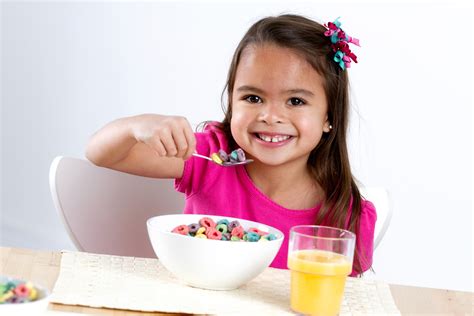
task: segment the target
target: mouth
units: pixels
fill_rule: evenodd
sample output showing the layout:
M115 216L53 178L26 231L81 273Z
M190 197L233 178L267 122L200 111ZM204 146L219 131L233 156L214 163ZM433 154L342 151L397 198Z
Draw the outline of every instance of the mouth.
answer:
M280 143L284 143L294 137L290 135L278 134L272 134L254 133L255 136L262 141L268 143L276 143L274 144Z

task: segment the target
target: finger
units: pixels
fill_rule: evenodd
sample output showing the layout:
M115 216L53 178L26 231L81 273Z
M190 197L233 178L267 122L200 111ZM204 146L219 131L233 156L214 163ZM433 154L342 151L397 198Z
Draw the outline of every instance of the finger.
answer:
M188 147L188 143L183 130L180 130L172 134L173 139L177 149L177 152L176 157L183 158L187 152Z
M152 148L157 152L159 156L163 157L166 156L167 153L165 148L161 141L158 139L154 139L153 143L152 144Z
M166 152L166 156L169 157L175 157L177 153L177 150L176 145L171 134L171 132L167 133L165 133L160 135L160 140L164 147Z
M196 138L191 128L187 128L185 129L184 130L184 135L187 141L188 146L185 154L184 157L185 160L189 159L195 151L196 149Z
M161 157L166 156L166 150L164 146L158 137L150 137L146 139L141 142L149 147Z

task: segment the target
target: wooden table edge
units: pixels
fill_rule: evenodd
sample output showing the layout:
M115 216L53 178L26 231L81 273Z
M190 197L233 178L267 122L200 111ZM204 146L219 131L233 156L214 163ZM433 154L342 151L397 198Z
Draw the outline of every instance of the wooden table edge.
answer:
M442 315L472 315L473 309L474 293L470 292L458 291L443 289L420 287L408 285L394 284L389 284L390 290L395 303L402 314L403 315L437 314ZM52 291L59 274L61 255L61 251L49 250L38 250L23 248L4 247L0 245L0 274L3 274L3 269L7 266L9 257L14 255L21 262L15 265L15 269L19 269L18 273L9 274L9 276L27 279L42 285ZM72 310L86 312L98 311L97 309L86 307L56 304L50 303L50 309L57 310ZM121 311L120 315L138 315L160 315L156 313L133 312ZM162 315L171 315L163 313ZM416 305L412 303L416 301Z

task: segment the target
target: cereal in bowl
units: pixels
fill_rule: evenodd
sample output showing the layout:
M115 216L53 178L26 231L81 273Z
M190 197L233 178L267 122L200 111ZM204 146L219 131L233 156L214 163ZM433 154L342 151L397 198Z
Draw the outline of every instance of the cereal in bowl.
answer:
M208 239L230 241L259 242L271 241L277 239L276 234L265 232L253 227L245 230L238 220L234 220L230 221L224 218L216 222L211 217L202 217L197 223L183 224L176 227L171 231L174 233L199 238Z

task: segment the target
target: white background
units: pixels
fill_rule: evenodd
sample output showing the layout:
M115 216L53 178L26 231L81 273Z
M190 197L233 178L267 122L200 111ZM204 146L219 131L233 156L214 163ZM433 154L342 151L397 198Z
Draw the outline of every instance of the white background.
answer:
M48 184L49 165L56 155L83 157L85 145L90 135L107 122L119 117L148 112L183 115L194 125L207 119L221 120L220 97L233 51L246 29L261 17L287 12L303 14L324 23L341 16L342 26L348 34L360 39L362 48L353 48L360 61L349 70L352 85L353 111L349 139L353 172L363 185L388 187L394 203L394 214L390 228L375 255L374 267L378 278L393 283L472 291L472 55L472 9L469 5L425 2L398 4L323 2L252 2L221 3L217 2L141 2L96 3L78 2L2 2L1 7L1 226L0 245L41 249L74 249L53 207Z

